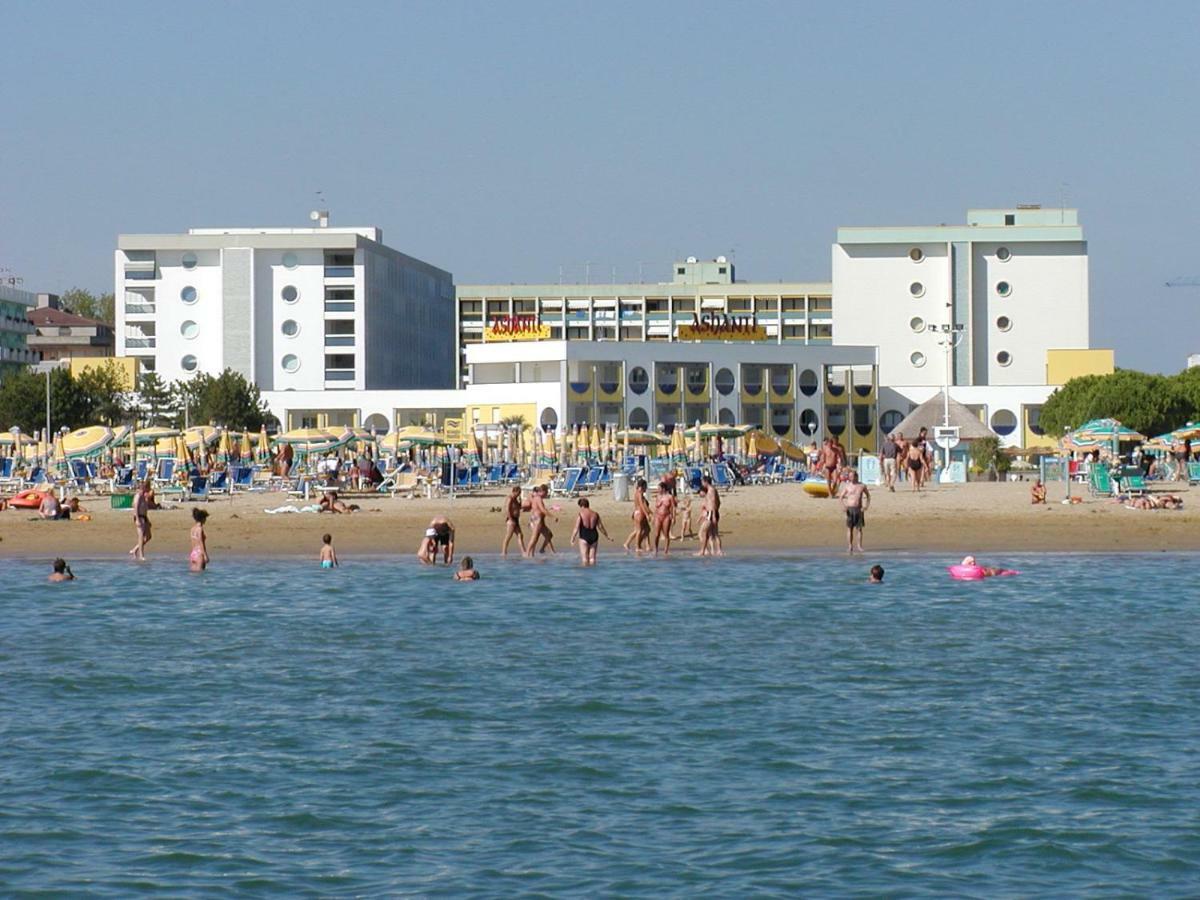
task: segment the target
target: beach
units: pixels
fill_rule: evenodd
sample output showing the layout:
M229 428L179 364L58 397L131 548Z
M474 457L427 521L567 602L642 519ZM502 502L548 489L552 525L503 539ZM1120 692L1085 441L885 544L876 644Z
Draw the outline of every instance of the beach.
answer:
M1132 510L1110 500L1089 498L1083 485L1071 486L1083 503L1063 505L1063 484L1050 484L1047 506L1030 505L1029 483L1000 482L937 486L915 495L903 484L893 494L874 486L865 532L866 553L906 552L986 553L1012 551L1184 551L1200 549L1200 491L1189 492L1186 485L1155 487L1184 497L1183 510ZM201 503L210 513L207 528L210 554L217 563L222 556L279 556L316 557L324 532L332 533L339 556L414 554L424 528L434 515L446 515L457 528L456 552L477 554L497 552L503 535L503 491L491 490L480 493L430 499L346 494L343 498L362 507L352 514L266 513L265 509L305 502L279 492L249 492ZM844 517L837 502L807 496L798 484L743 487L722 496L722 530L726 553L805 551L832 552L845 549ZM11 509L0 513L0 557L99 557L124 555L135 542L130 510L111 510L108 496L81 498L91 521L39 521L35 511ZM154 534L149 556L187 555L192 503L167 499L168 508L151 513ZM616 541L601 543L600 557L618 552L628 530L631 504L614 502L610 490L588 496ZM575 498L552 498L559 520L550 522L559 552L570 552L569 538L574 522ZM695 540L675 545L688 553L696 547ZM699 500L693 502L693 517L698 516Z

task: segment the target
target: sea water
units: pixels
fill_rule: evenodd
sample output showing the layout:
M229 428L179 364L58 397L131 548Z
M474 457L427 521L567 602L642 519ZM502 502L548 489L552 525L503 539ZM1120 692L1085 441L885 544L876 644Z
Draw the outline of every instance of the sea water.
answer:
M540 562L479 558L484 580L466 585L408 560L350 560L338 571L320 571L313 560L216 560L208 574L189 575L183 559L76 561L77 583L47 586L45 563L0 561L0 894L39 889L96 896L252 894L705 895L1194 895L1200 892L1200 630L1194 557L1163 555L1002 557L1023 574L974 584L950 581L942 557L885 557L886 584L866 585L866 560L774 556L658 561L621 559L603 548L598 569L581 571L571 556Z

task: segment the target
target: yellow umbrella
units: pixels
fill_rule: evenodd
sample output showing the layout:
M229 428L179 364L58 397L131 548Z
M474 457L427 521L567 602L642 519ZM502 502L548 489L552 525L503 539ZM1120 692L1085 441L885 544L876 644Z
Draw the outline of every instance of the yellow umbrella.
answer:
M552 461L557 460L557 452L554 433L552 429L547 429L544 434L543 449L544 455Z
M758 441L758 431L751 431L745 436L746 445L745 455L752 460L756 460L759 454Z
M184 436L181 434L173 438L175 446L174 456L179 464L187 464L190 460L190 455L187 443Z
M253 458L253 450L251 444L251 439L249 431L242 433L241 438L239 452L242 459L248 460Z
M593 422L590 433L590 452L598 457L601 453L601 440L599 427Z

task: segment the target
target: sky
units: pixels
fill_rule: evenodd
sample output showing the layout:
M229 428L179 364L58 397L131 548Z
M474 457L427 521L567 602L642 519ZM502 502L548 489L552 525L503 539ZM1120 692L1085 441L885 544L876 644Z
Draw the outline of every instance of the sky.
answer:
M827 280L837 226L963 223L967 208L1037 203L1078 207L1089 246L1092 345L1116 348L1118 366L1175 372L1200 348L1200 287L1168 289L1165 280L1199 275L1200 3L882 3L460 2L335 4L327 2L75 3L8 0L1 6L0 275L20 275L27 291L112 290L114 244L119 233L176 232L199 226L309 226L308 211L323 204L336 225L378 225L388 244L450 271L461 284L566 281L667 280L672 260L726 254L744 280Z

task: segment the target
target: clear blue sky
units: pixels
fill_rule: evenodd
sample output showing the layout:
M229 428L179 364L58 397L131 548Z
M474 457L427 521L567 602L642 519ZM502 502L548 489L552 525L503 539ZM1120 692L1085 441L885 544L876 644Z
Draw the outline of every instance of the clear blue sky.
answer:
M662 278L675 257L733 254L742 278L824 280L830 276L830 247L837 225L959 223L968 207L1033 202L1078 206L1090 246L1093 345L1117 347L1120 366L1174 372L1200 347L1200 290L1162 287L1171 275L1200 275L1197 170L1200 159L1200 5L1193 3L727 3L330 3L326 2L66 3L12 1L0 6L0 94L5 118L0 163L0 267L17 271L31 290L111 289L115 235L218 225L304 225L321 189L336 224L379 224L388 243L452 271L458 282L557 280L560 265L569 280L612 278Z

